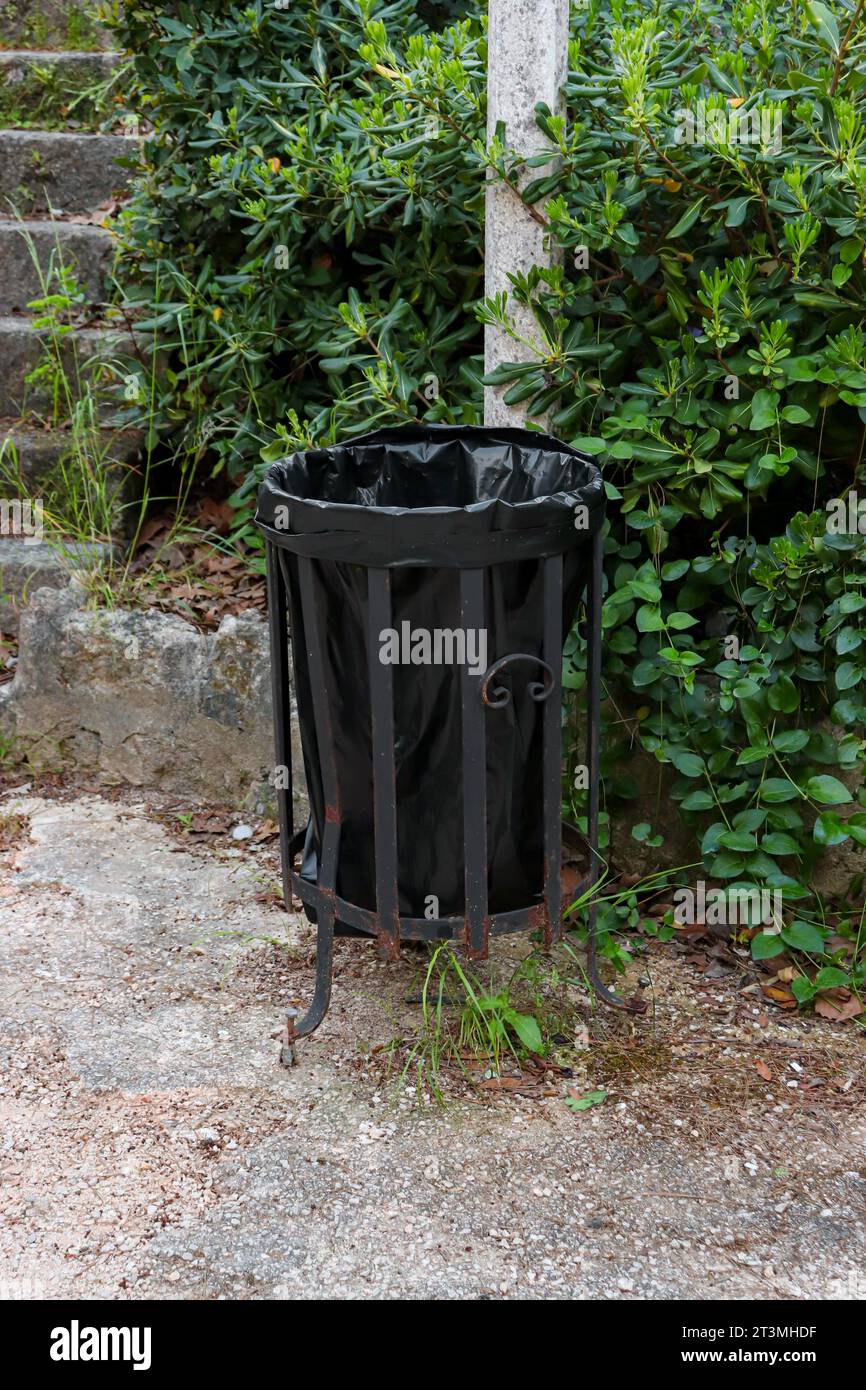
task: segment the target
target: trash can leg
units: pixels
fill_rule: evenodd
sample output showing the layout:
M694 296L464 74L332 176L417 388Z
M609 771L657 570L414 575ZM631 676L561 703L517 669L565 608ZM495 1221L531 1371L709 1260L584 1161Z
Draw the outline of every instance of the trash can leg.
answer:
M317 937L315 990L309 1009L300 1022L296 1022L297 1010L287 1009L285 1038L280 1055L281 1064L289 1066L295 1062L295 1039L311 1033L319 1026L329 1006L331 996L335 915L333 904L336 894L337 870L342 826L338 802L336 769L331 724L325 699L315 703L314 716L325 798L325 821L317 877L318 898L316 902ZM324 690L321 619L312 580L311 561L303 557L298 566L304 636L314 688Z
M311 1033L318 1027L329 1007L332 983L335 911L327 905L317 905L316 981L313 999L307 1012L298 1024L287 1015L287 1059L281 1054L281 1061L290 1066L294 1061L294 1039ZM320 893L330 900L334 898L341 825L337 819L328 819L325 826L318 882Z
M333 962L334 914L320 911L318 913L316 959L316 979L314 995L308 1010L300 1022L296 1022L298 1011L290 1007L286 1012L286 1035L280 1051L280 1063L285 1066L292 1066L295 1061L295 1040L314 1031L320 1024L329 1006L331 993Z

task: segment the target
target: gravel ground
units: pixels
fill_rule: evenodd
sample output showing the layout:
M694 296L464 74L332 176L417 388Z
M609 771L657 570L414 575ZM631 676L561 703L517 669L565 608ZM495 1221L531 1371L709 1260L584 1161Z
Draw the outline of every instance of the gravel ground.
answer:
M701 976L675 946L655 947L639 968L652 976L651 1010L639 1021L608 1013L589 1016L572 1078L552 1073L507 1093L454 1081L447 1107L419 1103L386 1045L418 1029L418 952L384 967L366 941L338 941L333 1006L318 1034L302 1043L294 1070L280 1068L274 1034L286 1001L310 997L313 937L306 922L274 905L274 853L186 838L150 803L86 792L40 796L24 788L0 800L0 1167L0 1297L188 1298L863 1298L866 1294L863 1034L856 1026L775 1011L741 973ZM601 1085L606 1102L576 1114L565 1098ZM505 970L524 946L499 942L493 968Z

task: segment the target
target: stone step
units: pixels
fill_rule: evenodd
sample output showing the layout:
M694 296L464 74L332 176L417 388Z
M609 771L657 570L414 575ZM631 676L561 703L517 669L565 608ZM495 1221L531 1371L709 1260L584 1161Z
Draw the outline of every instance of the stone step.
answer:
M6 47L56 47L70 49L102 49L111 47L112 37L89 12L92 7L76 0L5 0L0 5L0 42Z
M113 784L149 786L189 798L238 803L251 792L250 805L266 803L275 793L261 782L274 769L268 624L255 614L224 618L215 634L205 634L176 615L154 610L94 609L81 591L73 585L59 591L32 593L21 620L19 658L14 680L0 686L0 729L35 763L56 768L58 747L62 749L64 768ZM296 824L303 824L308 814L300 740L293 708L291 738Z
M37 330L28 318L0 317L0 417L22 417L28 412L54 412L54 392L50 380L28 385L25 379L44 357L45 330ZM134 361L132 340L122 328L82 328L73 330L63 336L62 358L64 367L74 395L79 383L95 379L87 365L98 357ZM64 418L65 400L60 396L60 419Z
M108 543L59 540L50 543L34 535L35 511L23 516L23 524L8 502L0 501L0 527L3 531L19 529L26 534L0 534L0 634L17 635L22 610L33 593L42 588L62 589L68 586L74 574L100 567L109 561L113 547Z
M104 227L49 220L0 219L0 316L27 309L29 302L43 296L43 280L51 293L56 287L51 272L62 265L73 269L89 305L107 303L106 280L111 263L114 240L110 231Z
M4 205L22 214L44 211L79 213L92 211L129 185L133 172L114 163L118 158L134 158L138 149L138 140L131 136L37 131L3 130L0 134L0 196Z
M47 515L66 519L64 524L79 524L84 513L91 523L120 541L132 539L141 516L144 432L131 428L94 428L90 430L36 429L15 422L9 427L0 426L0 500L19 498L41 503Z
M7 479L14 474L24 492L31 497L38 496L46 484L56 477L60 464L72 457L76 447L70 430L33 428L19 422L10 422L5 427L0 423L0 498L8 494ZM89 445L89 454L103 469L114 466L130 468L137 464L144 433L133 428L117 429L96 429Z
M117 112L116 85L110 81L112 72L118 68L123 55L112 51L61 51L38 49L0 50L0 127L54 130L97 130Z
M56 66L71 75L80 73L95 81L109 74L122 60L123 53L112 50L68 50L25 48L0 49L0 80L9 80L11 75L17 73L21 78L33 67L46 68Z

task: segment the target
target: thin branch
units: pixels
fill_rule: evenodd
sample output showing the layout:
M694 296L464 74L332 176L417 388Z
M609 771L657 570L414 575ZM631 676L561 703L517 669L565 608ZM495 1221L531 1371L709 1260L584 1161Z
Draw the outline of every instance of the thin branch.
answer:
M842 73L842 65L856 25L866 5L866 0L858 0L858 3L839 48L837 55L829 91L831 97L835 95Z

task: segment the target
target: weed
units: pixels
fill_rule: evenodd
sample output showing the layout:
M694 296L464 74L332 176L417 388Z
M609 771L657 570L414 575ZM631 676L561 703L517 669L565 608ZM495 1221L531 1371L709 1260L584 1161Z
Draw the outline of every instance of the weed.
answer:
M27 816L13 811L0 813L0 851L7 851L16 847L29 837L29 820Z
M0 733L0 766L13 765L16 760L15 755L15 740L10 736Z
M56 430L63 426L68 443L48 475L40 482L47 541L78 575L93 599L109 607L123 601L133 589L128 562L112 542L122 531L131 536L130 554L134 549L151 502L168 499L176 504L179 530L193 475L192 469L182 469L178 497L170 499L154 498L151 484L156 434L146 429L141 462L135 466L117 455L132 448L124 417L119 418L119 430L108 425L107 408L116 403L110 387L121 383L127 399L133 379L137 402L145 403L154 387L155 364L151 356L131 374L128 362L105 351L82 363L75 332L86 307L86 297L73 268L64 259L58 239L45 265L41 260L25 223L20 224L38 277L40 296L29 303L43 345L40 357L25 382L39 393L28 417ZM15 496L27 498L31 489L21 467L14 441L8 437L0 446L0 483ZM96 541L109 543L103 550L84 555L79 546Z
M411 1076L419 1101L433 1100L444 1104L443 1078L447 1069L469 1079L467 1063L481 1063L491 1076L499 1076L503 1062L509 1058L518 1063L546 1049L540 1019L515 1007L510 985L493 993L464 966L449 943L441 943L433 949L424 977L421 993L422 1023L418 1035L411 1039L395 1039L389 1047L392 1054L402 1054L404 1061L399 1080L402 1086Z

